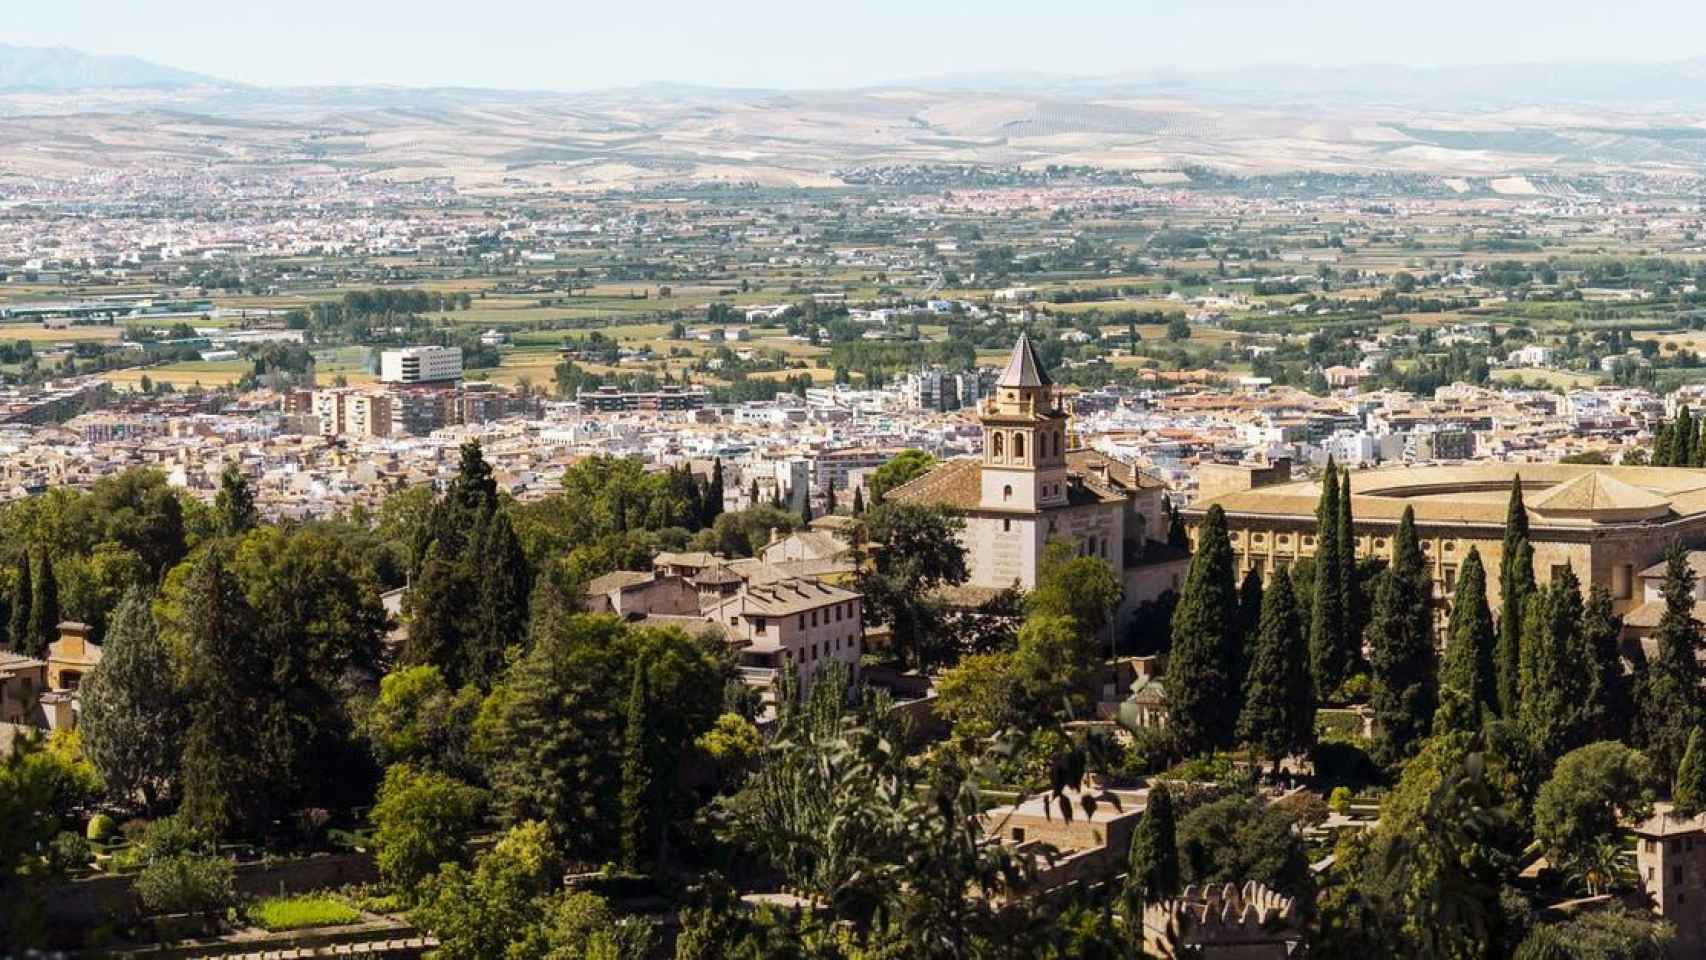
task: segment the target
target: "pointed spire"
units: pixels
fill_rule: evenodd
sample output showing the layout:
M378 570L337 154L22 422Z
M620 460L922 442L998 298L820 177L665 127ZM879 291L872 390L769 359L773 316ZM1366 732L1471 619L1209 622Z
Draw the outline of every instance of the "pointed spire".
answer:
M1052 385L1052 381L1047 374L1030 341L1027 334L1022 333L998 382L998 387L1044 387Z

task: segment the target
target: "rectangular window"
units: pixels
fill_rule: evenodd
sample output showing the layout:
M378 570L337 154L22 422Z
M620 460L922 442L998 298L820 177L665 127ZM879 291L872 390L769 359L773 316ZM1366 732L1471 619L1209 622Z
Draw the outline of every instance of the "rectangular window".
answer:
M1620 599L1629 599L1633 596L1634 568L1632 564L1623 564L1613 568L1612 575L1612 591L1615 598Z
M1444 583L1445 594L1448 596L1455 595L1458 576L1458 569L1454 566L1445 566L1442 571Z
M818 614L816 610L810 612L810 622L812 627L816 627L818 624Z
M798 629L803 630L806 628L806 617L803 613L798 615Z

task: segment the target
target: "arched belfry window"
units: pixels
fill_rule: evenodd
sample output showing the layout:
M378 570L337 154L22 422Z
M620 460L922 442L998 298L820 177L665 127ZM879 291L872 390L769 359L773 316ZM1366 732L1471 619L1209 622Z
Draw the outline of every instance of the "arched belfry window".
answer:
M1025 459L1025 439L1023 434L1015 433L1013 441L1013 451L1015 459L1021 462Z
M1059 430L1054 433L1053 448L1053 455L1058 458L1062 455L1062 434Z
M997 432L992 435L992 444L993 456L997 458L1004 456L1004 434Z

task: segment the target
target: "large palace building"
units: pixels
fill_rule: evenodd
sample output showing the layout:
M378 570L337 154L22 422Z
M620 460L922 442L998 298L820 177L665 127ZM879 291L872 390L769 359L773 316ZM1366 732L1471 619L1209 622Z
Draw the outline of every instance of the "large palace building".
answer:
M1629 626L1638 630L1657 623L1659 564L1671 542L1692 546L1706 543L1706 470L1557 464L1488 463L1479 465L1378 470L1350 474L1357 557L1390 559L1392 539L1405 507L1413 507L1422 548L1435 582L1435 597L1449 599L1455 592L1458 569L1471 546L1477 548L1488 574L1489 601L1497 609L1506 511L1513 478L1520 478L1529 525L1536 580L1543 585L1568 566L1586 588L1606 585ZM1201 498L1183 513L1194 541L1206 508L1217 504L1225 511L1239 576L1254 566L1269 575L1315 553L1318 482L1290 480L1288 465L1205 466Z
M961 539L967 551L968 587L990 591L1036 585L1040 560L1049 541L1065 541L1079 554L1107 561L1126 588L1123 613L1181 582L1187 558L1154 539L1164 536L1161 483L1093 450L1071 448L1067 418L1052 382L1028 339L1022 335L993 391L978 411L984 439L982 457L951 460L887 494L889 501L951 506L966 519Z

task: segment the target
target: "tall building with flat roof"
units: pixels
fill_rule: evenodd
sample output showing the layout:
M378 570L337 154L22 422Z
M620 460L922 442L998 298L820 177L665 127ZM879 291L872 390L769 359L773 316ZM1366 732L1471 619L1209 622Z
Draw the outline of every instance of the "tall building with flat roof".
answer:
M460 348L435 346L415 346L383 351L381 355L381 380L387 383L406 384L425 383L460 380L462 376L462 352Z

